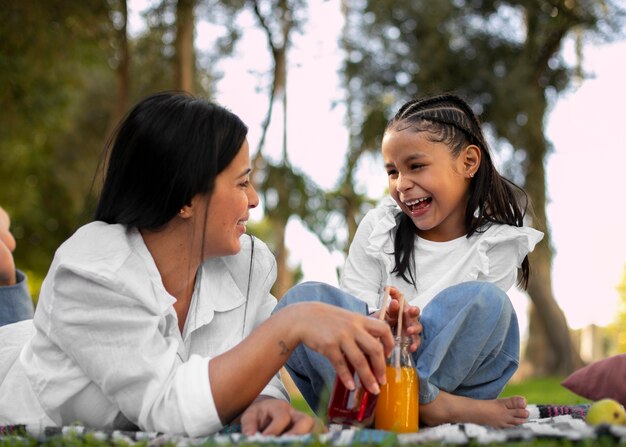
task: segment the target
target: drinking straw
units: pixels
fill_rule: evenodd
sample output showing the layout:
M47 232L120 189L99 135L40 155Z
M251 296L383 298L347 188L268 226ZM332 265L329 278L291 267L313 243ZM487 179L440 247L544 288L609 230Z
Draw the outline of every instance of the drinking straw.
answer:
M399 301L399 305L397 327L397 332L396 336L398 339L401 346L402 343L402 322L403 318L404 296L400 294ZM399 351L395 358L396 377L396 381L399 382L401 377L400 360L401 353Z
M381 308L381 312L379 314L379 320L384 320L386 313L387 302L388 302L390 294L389 295L389 290L390 290L389 286L385 286L384 291L385 291Z

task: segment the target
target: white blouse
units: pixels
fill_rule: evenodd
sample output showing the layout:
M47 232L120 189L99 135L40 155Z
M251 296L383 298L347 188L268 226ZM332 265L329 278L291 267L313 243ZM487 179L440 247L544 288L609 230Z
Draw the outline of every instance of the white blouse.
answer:
M81 228L58 249L42 288L34 319L34 333L0 384L0 423L25 423L45 425L66 425L78 421L94 428L121 428L130 421L142 430L164 432L195 437L210 434L222 428L212 396L208 372L211 358L233 347L269 316L276 303L270 291L276 276L275 259L265 244L255 238L254 259L249 298L246 303L250 265L251 245L249 235L241 236L242 249L237 255L207 260L200 270L182 336L179 330L174 298L165 289L155 264L138 230L94 221ZM288 396L277 374L261 393L288 401ZM10 331L11 325L0 328L0 340L4 331Z
M392 272L395 266L394 251L394 242L398 213L402 212L393 199L387 197L375 208L366 214L359 225L344 266L340 283L341 288L366 302L372 311L381 307L385 285L392 285L398 288L410 304L422 308L437 294L446 288L459 283L475 280L492 282L506 292L516 281L517 271L525 257L543 237L543 233L531 228L494 224L482 233L475 232L469 239L465 236L447 242L433 242L416 236L414 251L416 287Z

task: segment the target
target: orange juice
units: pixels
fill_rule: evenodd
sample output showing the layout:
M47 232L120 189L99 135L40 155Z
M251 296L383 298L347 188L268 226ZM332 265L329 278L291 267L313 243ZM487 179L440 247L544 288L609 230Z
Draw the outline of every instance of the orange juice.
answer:
M413 432L417 432L419 427L419 381L415 367L400 367L400 374L397 374L397 370L395 366L391 365L387 365L386 370L386 384L381 386L381 391L378 397L375 413L375 428L402 433Z

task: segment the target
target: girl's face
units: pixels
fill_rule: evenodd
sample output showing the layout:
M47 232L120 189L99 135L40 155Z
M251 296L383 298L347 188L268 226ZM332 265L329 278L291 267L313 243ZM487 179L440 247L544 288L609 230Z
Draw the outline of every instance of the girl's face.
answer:
M250 162L248 141L245 140L238 153L228 166L216 177L214 189L208 202L208 209L205 222L203 213L199 213L199 222L205 225L204 232L205 238L204 245L205 249L204 256L209 257L232 255L240 251L240 238L246 231L246 227L249 216L249 210L257 206L259 202L259 197L250 181Z
M382 143L382 153L388 176L390 194L404 212L411 218L417 229L419 237L438 242L448 241L463 236L466 232L464 218L468 200L468 192L472 173L477 169L467 157L467 150L478 150L477 146L469 146L455 158L447 144L429 141L427 132L418 132L408 129L398 131L391 129L385 133Z

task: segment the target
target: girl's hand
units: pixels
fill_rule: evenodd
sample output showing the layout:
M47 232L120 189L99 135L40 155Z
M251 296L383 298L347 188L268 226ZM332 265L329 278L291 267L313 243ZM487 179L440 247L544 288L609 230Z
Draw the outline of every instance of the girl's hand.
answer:
M284 434L299 435L309 433L320 426L319 421L312 417L295 409L288 402L273 398L263 398L255 401L245 410L241 417L242 433L249 436L259 433L263 435L272 436Z
M410 306L405 301L403 306L402 327L402 335L412 337L412 342L409 348L411 352L415 352L421 343L422 324L419 322L420 310L417 306ZM396 332L396 328L398 321L398 314L400 306L399 301L403 295L397 288L390 286L390 302L385 316L385 320L392 328L394 335Z
M299 333L299 340L307 346L328 358L335 370L338 377L349 390L355 389L355 384L347 362L351 364L367 390L375 394L380 391L379 384L386 384L386 357L391 353L394 343L390 328L388 324L355 312L351 312L328 304L311 302L304 302L287 306L283 311L297 312L298 316L294 317Z

